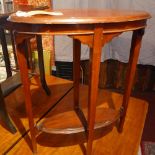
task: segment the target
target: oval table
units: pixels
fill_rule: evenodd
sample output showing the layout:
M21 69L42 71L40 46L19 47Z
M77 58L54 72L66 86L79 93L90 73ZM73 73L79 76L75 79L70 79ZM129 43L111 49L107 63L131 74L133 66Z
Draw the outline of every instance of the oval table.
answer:
M94 129L101 128L105 128L109 126L114 126L115 123L119 121L118 131L122 131L129 100L130 95L140 49L143 33L144 35L144 28L146 27L146 23L150 16L147 12L140 11L118 10L56 10L54 11L60 11L63 15L36 15L24 17L20 17L13 13L8 19L9 23L12 27L14 32L17 55L19 65L21 72L21 76L24 89L27 114L29 121L30 130L33 149L33 153L37 151L36 142L36 129L33 118L31 102L31 95L29 87L30 87L28 76L28 71L24 54L23 43L26 35L33 34L38 35L42 34L63 35L67 35L73 39L73 68L74 84L73 82L74 90L74 109L80 121L83 126L79 126L79 122L74 120L74 114L65 114L74 121L66 121L71 123L73 125L68 124L69 128L65 125L61 127L63 117L67 119L67 116L62 116L60 120L58 125L49 125L48 120L47 120L38 128L44 132L53 133L68 134L85 131L87 136L87 155L92 154L92 147L94 135ZM119 111L112 109L96 109L96 104L98 88L98 83L100 66L101 52L101 48L115 37L126 31L133 31L128 69L126 78L124 95L123 99L122 104ZM90 74L88 98L88 110L82 110L80 106L79 99L80 70L80 55L81 43L86 44L90 47ZM56 121L60 116L56 116L52 119ZM104 118L101 116L104 112ZM48 10L46 10L50 12L54 10ZM53 121L50 118L49 121Z

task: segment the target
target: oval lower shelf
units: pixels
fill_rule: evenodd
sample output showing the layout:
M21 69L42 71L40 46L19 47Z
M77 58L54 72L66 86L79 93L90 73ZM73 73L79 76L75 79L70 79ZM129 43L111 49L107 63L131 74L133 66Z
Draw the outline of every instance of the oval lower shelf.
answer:
M75 133L84 132L85 130L85 129L76 112L73 110L74 111L69 111L54 115L45 119L38 127L39 130L47 133L56 134L71 134ZM120 112L117 110L105 108L97 108L96 110L96 114L95 125L94 129L103 128L112 125L118 120L120 116ZM85 117L86 119L87 117L87 109L83 109L85 110L82 110Z

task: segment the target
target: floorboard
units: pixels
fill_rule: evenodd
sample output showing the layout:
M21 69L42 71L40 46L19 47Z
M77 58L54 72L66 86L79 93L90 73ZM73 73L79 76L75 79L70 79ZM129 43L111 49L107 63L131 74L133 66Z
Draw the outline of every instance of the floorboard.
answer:
M148 106L147 102L142 100L131 97L128 109L124 128L123 133L118 133L115 126L110 132L108 130L106 136L104 131L100 130L95 133L95 140L93 146L93 154L96 155L137 155L138 149L140 142L146 116L147 112ZM39 133L41 134L37 137L38 147L38 155L83 155L85 152L85 137L84 133L68 135L56 135L44 133ZM120 94L104 90L99 90L97 106L100 107L109 107L119 109L122 102L122 95ZM56 107L51 110L44 118L49 117L58 113L68 111L73 108L73 90L71 90L59 103ZM8 153L10 155L31 155L32 153L30 145L30 138L28 134L18 142ZM87 92L88 88L89 87L82 85L80 91L80 102L83 107L86 107L87 103L87 97L88 93ZM42 121L38 122L41 123Z

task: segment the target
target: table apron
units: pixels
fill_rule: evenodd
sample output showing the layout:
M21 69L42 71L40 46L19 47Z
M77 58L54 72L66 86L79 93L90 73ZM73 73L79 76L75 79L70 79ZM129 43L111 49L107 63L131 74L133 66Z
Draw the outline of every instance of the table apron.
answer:
M96 25L100 25L103 29L103 32L104 34L122 32L131 31L145 28L146 26L146 20L139 20L137 21L119 22L120 23L114 22L116 23L106 23L88 24L32 24L18 23L14 23L8 22L7 25L7 29L12 29L12 27L15 32L26 34L40 34L65 35L83 35L94 34L94 32ZM5 27L6 29L6 25L5 23ZM1 25L2 27L4 26L2 25Z

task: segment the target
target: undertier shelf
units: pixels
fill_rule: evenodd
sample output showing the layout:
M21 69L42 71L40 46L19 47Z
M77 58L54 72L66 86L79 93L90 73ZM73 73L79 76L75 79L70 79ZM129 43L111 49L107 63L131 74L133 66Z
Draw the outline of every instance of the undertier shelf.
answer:
M38 129L46 133L57 134L71 134L83 132L86 130L87 126L87 121L86 121L88 109L85 109L77 111L73 110L72 110L59 113L46 118L40 125L39 123ZM120 116L120 112L111 108L96 107L96 116L94 129L105 128L109 126L113 126L119 118Z

